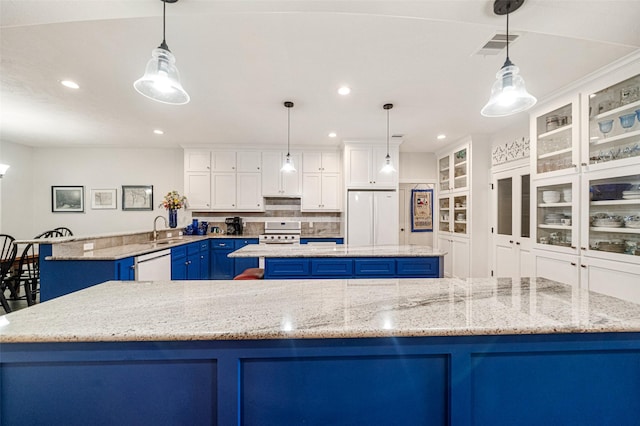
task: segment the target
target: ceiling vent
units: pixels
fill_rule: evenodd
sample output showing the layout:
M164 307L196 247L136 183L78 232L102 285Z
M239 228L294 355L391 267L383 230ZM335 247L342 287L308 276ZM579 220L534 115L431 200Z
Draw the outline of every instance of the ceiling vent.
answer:
M506 47L507 43L507 38L506 34L502 33L497 33L478 50L475 54L483 56L492 55L498 55ZM520 36L516 34L509 34L509 42L510 44L516 41Z

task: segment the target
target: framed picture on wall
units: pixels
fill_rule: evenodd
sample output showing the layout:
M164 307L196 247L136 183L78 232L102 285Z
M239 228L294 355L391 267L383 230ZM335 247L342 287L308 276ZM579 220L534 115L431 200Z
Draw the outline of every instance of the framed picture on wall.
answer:
M411 232L433 232L433 189L413 189L411 192Z
M117 209L117 189L91 189L91 209Z
M153 185L122 185L122 210L129 211L134 211L153 210Z
M84 212L84 186L52 186L52 198L51 202L52 212Z

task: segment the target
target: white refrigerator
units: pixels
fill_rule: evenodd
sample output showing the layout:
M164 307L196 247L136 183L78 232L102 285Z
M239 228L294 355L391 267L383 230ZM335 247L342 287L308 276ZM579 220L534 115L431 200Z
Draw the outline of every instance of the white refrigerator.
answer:
M396 191L348 191L347 218L347 244L356 246L369 245L397 245L399 241L399 214L398 195Z

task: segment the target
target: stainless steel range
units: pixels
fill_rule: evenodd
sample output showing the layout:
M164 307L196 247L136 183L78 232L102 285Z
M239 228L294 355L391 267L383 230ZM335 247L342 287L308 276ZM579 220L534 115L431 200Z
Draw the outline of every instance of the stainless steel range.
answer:
M259 244L289 244L300 243L301 225L301 221L287 221L283 222L265 222L265 233L259 236Z

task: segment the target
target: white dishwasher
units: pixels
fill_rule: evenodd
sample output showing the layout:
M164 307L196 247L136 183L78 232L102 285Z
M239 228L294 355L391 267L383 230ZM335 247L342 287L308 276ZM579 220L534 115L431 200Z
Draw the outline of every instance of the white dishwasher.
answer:
M159 251L139 256L135 258L135 281L171 281L171 250L169 249Z

